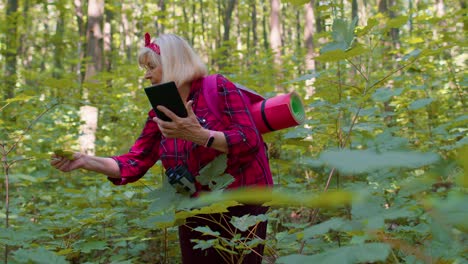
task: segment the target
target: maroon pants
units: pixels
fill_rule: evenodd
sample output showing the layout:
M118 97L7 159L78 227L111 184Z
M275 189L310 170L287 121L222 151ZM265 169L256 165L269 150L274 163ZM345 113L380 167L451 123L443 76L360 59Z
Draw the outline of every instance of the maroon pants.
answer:
M192 248L197 244L190 241L191 239L208 240L216 238L212 236L203 236L200 232L193 230L193 228L207 226L212 230L220 233L220 236L227 238L229 240L236 234L241 234L243 238L248 238L253 239L258 237L264 240L266 238L267 222L260 222L244 232L242 232L230 224L230 218L233 216L240 217L247 214L254 215L266 214L268 207L253 205L243 205L229 208L229 213L217 214L208 214L198 215L194 217L187 218L186 224L179 226L179 238L182 256L182 263L187 264L192 263L201 264L237 263L245 263L252 264L256 263L260 264L262 261L264 246L263 244L254 247L252 252L248 254L237 252L239 254L230 254L225 251L215 249L212 247L204 250ZM235 250L228 247L229 250Z

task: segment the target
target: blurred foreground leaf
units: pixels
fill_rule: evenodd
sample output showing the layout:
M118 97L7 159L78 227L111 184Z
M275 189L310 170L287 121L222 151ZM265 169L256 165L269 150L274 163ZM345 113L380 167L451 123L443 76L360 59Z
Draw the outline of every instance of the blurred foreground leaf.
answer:
M343 264L362 263L366 263L380 261L385 261L390 252L390 246L382 243L367 243L367 244L347 246L328 250L325 252L310 256L302 255L291 255L279 258L276 263L294 264L295 263L301 264L306 263L338 263Z

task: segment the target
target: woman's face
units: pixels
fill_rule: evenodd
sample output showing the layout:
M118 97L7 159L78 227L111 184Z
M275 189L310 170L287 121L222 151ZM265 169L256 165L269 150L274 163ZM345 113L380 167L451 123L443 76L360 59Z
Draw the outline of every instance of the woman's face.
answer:
M162 67L160 66L147 65L145 68L146 68L146 72L144 78L150 81L152 85L158 84L161 82L162 78Z

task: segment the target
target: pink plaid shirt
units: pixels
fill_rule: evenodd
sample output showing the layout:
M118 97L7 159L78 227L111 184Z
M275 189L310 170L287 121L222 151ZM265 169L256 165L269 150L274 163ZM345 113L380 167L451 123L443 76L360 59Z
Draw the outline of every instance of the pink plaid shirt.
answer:
M256 129L249 111L242 99L239 91L232 82L221 75L217 75L217 84L219 99L219 109L223 109L223 119L222 123L211 113L207 106L206 99L201 91L202 86L202 78L192 82L189 99L193 100L193 110L199 121L203 127L211 130L222 131L226 137L229 150L228 155L228 162L226 171L236 179L228 188L253 185L264 186L272 186L273 182L270 168L261 164L257 155L258 151L266 151L262 137ZM162 135L156 123L151 119L155 116L155 112L151 110L141 134L127 154L112 157L119 164L121 178L107 178L117 185L121 185L136 181L142 177L158 160L162 160L162 165L167 169L180 164L185 164L192 175L196 177L201 169L222 152L213 149L198 145L192 142L180 139L168 139ZM197 190L206 189L196 182Z

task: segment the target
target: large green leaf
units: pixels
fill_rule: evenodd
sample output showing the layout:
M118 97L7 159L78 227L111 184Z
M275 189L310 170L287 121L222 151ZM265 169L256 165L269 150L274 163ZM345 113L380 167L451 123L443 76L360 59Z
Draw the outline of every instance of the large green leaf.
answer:
M322 53L326 53L326 52L339 50L344 51L350 49L355 37L354 31L357 21L357 17L350 22L342 19L334 19L332 27L332 34L333 42L326 45L321 50Z
M245 215L241 217L235 217L235 216L231 218L230 223L235 227L241 231L245 231L252 226L253 226L258 223L261 222L267 221L267 216L263 215Z
M201 233L206 236L206 235L213 236L217 237L220 236L220 233L216 231L211 230L208 226L199 226L194 229L194 231L197 231Z
M424 99L419 99L413 102L409 105L408 109L413 110L417 110L426 106L432 103L435 100L432 98L422 98Z
M350 203L354 194L346 191L331 191L319 193L315 192L308 192L300 193L281 190L272 190L268 188L254 187L246 188L231 190L229 190L222 192L212 192L201 195L198 199L193 199L193 201L185 203L185 206L191 208L201 208L205 206L227 201L248 204L264 204L270 206L284 206L288 207L293 206L302 206L313 207L332 208Z
M385 102L389 101L392 97L397 96L398 96L402 93L404 89L402 88L394 88L384 87L376 90L372 96L372 98L374 101L381 102Z
M74 249L78 250L84 253L90 253L91 251L98 250L98 251L107 249L108 247L107 241L102 241L90 239L89 240L83 241L78 242L75 246L74 244Z
M224 154L217 157L212 161L200 170L198 177L197 175L197 180L200 184L208 186L212 190L219 190L223 189L233 182L234 178L230 175L224 173L227 167L227 155Z
M464 232L468 232L468 198L466 194L462 192L456 191L451 191L446 199L440 199L432 198L426 202L427 206L431 208L432 213L434 216L435 220L446 226L448 225L453 226Z
M408 152L389 151L382 153L377 153L371 150L338 150L334 151L326 151L320 155L320 160L325 164L331 167L333 167L344 173L353 174L363 173L386 168L405 168L412 169L435 163L439 160L439 156L434 153Z
M366 47L358 44L354 47L350 49L345 51L341 49L338 47L330 47L330 49L325 51L315 58L317 61L324 62L332 62L349 59L363 54L367 52L368 51Z
M337 263L344 264L365 263L381 261L385 261L390 253L390 246L382 243L366 243L368 244L346 246L328 250L326 252L310 256L302 255L292 255L281 257L277 260L277 263L291 264L298 263L296 264L311 263Z
M303 230L300 235L303 239L308 239L318 235L322 235L327 233L331 230L341 231L346 225L348 225L347 221L341 218L333 218L326 221L316 225L307 228Z
M12 257L19 263L24 263L45 264L64 264L69 263L64 256L58 256L53 252L46 249L42 247L38 248L32 249L20 249L14 252Z

